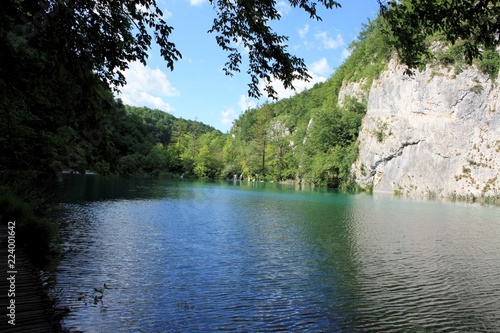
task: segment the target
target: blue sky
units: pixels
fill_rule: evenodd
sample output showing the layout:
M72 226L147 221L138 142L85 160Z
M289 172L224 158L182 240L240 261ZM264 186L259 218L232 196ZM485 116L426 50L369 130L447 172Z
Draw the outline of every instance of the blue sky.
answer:
M124 73L128 84L121 89L120 97L127 105L144 106L168 112L177 117L201 121L225 132L229 131L233 120L249 108L254 107L267 101L264 97L259 100L248 98L247 90L250 79L246 72L247 67L242 67L240 72L231 77L225 75L222 70L228 55L219 48L215 40L215 35L207 33L213 22L215 11L207 0L176 0L168 1L160 0L156 2L164 13L168 24L175 27L170 40L175 43L183 58L174 64L174 72L168 69L155 45L150 51L146 67L139 63L131 63L129 69ZM280 98L286 98L319 82L326 81L348 55L347 47L357 36L363 24L376 17L378 9L377 0L339 0L343 8L328 10L322 8L319 12L324 21L313 21L303 10L290 7L288 0L277 0L277 7L282 15L281 20L273 23L273 29L279 34L289 36L288 47L289 52L304 59L312 78L309 83L299 81L295 84L297 91L285 91L277 82L275 88Z

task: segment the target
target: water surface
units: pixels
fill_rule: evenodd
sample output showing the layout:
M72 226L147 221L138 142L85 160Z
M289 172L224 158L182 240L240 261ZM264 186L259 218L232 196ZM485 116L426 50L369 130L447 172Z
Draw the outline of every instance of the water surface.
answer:
M195 182L132 178L105 178L97 176L75 176L67 179L66 188L67 199L58 215L68 253L57 267L54 292L71 311L62 323L65 328L87 332L429 332L500 332L500 209L496 207L403 199L384 195L342 194L334 191L302 190L275 184L242 182Z

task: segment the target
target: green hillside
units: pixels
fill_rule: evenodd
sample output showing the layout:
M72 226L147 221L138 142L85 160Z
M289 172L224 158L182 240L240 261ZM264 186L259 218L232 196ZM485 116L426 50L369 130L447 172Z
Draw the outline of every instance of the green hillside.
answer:
M225 173L243 174L251 178L257 173L260 179L279 181L290 179L322 186L349 188L353 186L350 174L350 168L357 156L356 141L363 116L366 111L366 100L347 99L340 107L338 102L339 92L343 84L362 81L362 89L367 91L373 81L386 66L390 55L390 47L381 32L378 22L371 22L366 25L356 41L350 45L351 56L336 71L330 79L292 97L272 104L266 104L246 112L235 121L231 132L232 136L228 145L236 157L232 165L226 165Z

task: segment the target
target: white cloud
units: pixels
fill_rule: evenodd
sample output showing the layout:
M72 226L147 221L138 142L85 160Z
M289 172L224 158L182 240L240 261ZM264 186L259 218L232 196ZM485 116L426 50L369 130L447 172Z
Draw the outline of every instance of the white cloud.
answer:
M330 67L326 58L322 58L322 59L312 63L309 67L313 73L323 76L329 76L333 71L334 70Z
M309 31L309 24L305 24L303 28L300 28L297 30L299 34L300 38L302 38L302 39L306 37L306 36Z
M202 5L205 1L206 0L189 0L190 5L194 6L198 6Z
M153 109L157 109L163 111L171 113L174 111L170 104L166 103L163 99L157 96L154 96L145 92L142 92L130 99L124 96L122 99L125 104L139 106L145 106Z
M172 12L169 11L167 7L171 6L171 2L166 0L157 0L157 7L161 9L163 13L163 19L167 19L172 17L173 16Z
M145 106L158 109L169 112L173 112L173 108L163 100L166 97L170 97L179 96L179 91L170 83L165 74L159 69L153 69L138 62L129 63L129 67L124 73L127 83L121 90L121 94L117 96L122 99L125 104L137 106Z
M333 39L329 36L327 31L323 31L315 34L315 38L321 42L323 48L328 49L333 49L338 48L344 45L345 43L340 33L337 34L335 38L333 38Z
M281 81L273 80L271 81L271 85L275 90L277 94L278 99L288 98L303 91L311 88L317 83L323 82L327 80L327 78L316 74L310 71L308 72L311 77L309 82L297 80L293 81L293 85L295 88L295 90L289 89L285 89ZM260 90L265 93L263 87L264 89L264 82L261 82L259 86Z
M221 112L222 119L221 120L223 124L227 125L231 125L233 121L237 118L237 114L236 113L232 107L230 107L226 109L227 110Z
M241 111L247 111L248 109L255 108L257 104L257 102L249 97L245 95L240 95L240 98L238 102L238 105Z
M290 12L291 8L290 4L284 1L279 1L276 5L276 7L278 11L281 16L288 14Z
M237 113L233 107L229 107L220 113L221 115L221 120L222 124L227 125L232 125L233 121L238 118L239 115ZM238 102L238 106L241 111L244 112L251 108L255 108L257 104L256 100L252 99L245 95L240 95L239 101Z
M163 17L161 17L165 20L166 20L172 17L173 16L172 12L171 12L167 9L166 8L162 10L163 14Z
M159 8L162 12L162 17L165 21L166 20L172 17L174 15L166 8L167 6L167 4L163 1L159 1L161 2L157 4L157 8ZM149 7L150 6L147 7L141 4L136 4L136 9L144 13L148 13L152 11L154 12L153 8ZM163 9L161 8L162 6L163 8Z

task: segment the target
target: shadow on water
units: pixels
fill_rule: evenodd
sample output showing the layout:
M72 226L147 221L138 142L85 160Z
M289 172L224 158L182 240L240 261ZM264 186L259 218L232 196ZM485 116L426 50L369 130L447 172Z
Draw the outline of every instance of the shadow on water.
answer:
M151 199L157 199L165 197L179 197L182 192L178 190L181 183L177 181L163 180L157 178L139 177L132 177L87 175L80 174L76 175L64 175L62 184L59 189L59 196L65 202L87 202L109 200L128 200Z

